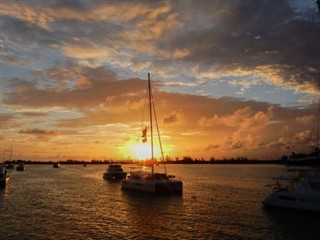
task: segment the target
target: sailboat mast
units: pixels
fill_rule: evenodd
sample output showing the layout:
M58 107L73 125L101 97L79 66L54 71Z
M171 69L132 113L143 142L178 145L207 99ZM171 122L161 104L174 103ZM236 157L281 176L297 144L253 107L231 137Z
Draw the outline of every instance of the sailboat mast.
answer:
M150 125L151 141L151 154L152 168L152 172L154 172L154 166L153 161L154 163L154 151L153 144L154 146L153 139L153 125L152 108L152 97L151 86L150 73L148 73L148 82L149 98L149 107L150 121Z

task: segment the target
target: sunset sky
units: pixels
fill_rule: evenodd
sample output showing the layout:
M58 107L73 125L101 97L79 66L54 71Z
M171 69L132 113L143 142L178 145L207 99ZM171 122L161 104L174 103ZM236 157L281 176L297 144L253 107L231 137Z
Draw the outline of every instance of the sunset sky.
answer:
M320 75L320 16L315 0L244 1L238 0L180 1L9 1L1 0L1 161L9 158L11 145L13 149L13 159L48 160L134 159L138 157L136 145L140 143L144 102L147 86L147 73L151 74L156 108L165 156L173 158L187 156L203 159L245 156L250 158L265 159L279 158L292 152L309 151L317 142L317 109Z

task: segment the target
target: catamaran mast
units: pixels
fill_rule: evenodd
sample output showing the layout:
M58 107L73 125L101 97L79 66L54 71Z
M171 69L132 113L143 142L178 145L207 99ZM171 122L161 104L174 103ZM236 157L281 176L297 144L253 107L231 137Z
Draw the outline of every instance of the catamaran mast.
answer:
M153 125L152 108L152 97L151 86L150 73L148 73L148 82L149 98L149 107L150 123L151 140L151 154L152 168L152 172L154 172L154 151L153 144L154 146L153 139Z

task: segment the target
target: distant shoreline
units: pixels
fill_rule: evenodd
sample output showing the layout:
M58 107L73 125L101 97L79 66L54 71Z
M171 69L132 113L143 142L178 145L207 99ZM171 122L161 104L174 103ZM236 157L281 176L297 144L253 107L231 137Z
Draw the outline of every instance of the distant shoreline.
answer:
M157 162L157 163L162 164L217 164L278 164L276 165L286 164L286 160L251 160L227 159L225 160L174 160ZM108 164L112 163L131 164L141 163L141 161L135 160L124 160L120 161L108 160L93 160L89 161L75 160L48 161L40 161L26 160L22 160L18 159L20 160L4 161L5 164L17 164L21 162L25 163L26 164L53 164L58 162L61 164L65 164L67 165L72 164L76 165L93 164Z

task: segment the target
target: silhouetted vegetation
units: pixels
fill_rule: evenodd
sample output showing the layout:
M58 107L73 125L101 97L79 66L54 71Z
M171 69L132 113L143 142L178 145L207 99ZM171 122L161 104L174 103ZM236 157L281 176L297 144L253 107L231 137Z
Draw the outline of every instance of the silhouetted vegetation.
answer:
M320 155L320 149L317 147L316 147L309 153L298 153L292 152L289 157L287 156L283 156L279 159L283 161L288 161L290 159L300 159L312 157L319 157Z
M180 159L170 160L166 159L165 163L168 164L178 164L176 163L183 164L283 164L286 162L280 159L276 160L265 160L249 159L246 157L229 158L228 160L227 158L221 159L216 159L212 157L208 160L204 160L203 158L199 159L194 159L189 156L184 156L183 158L179 160Z
M246 157L216 159L212 157L208 160L202 158L198 159L198 158L193 159L193 158L189 156L185 156L180 159L177 157L173 159L167 156L164 161L156 160L160 163L173 164L285 164L287 159L286 155L280 159L276 160L265 160L249 159ZM8 164L8 163L17 164L21 162L27 164L53 164L58 161L61 164L108 164L114 162L125 164L133 164L139 162L138 160L124 160L118 161L110 159L111 160L90 160L92 161L76 160L71 159L56 161L41 161L23 160L19 159L19 160L6 161L3 163Z
M92 161L76 160L71 159L56 161L38 161L28 160L24 160L18 159L20 160L13 160L11 161L7 160L3 162L6 164L10 163L15 164L22 162L26 164L53 164L58 162L61 164L108 164L114 162L120 163L123 164L133 163L133 161L131 160L127 161L123 160L121 161L107 160L90 160Z

